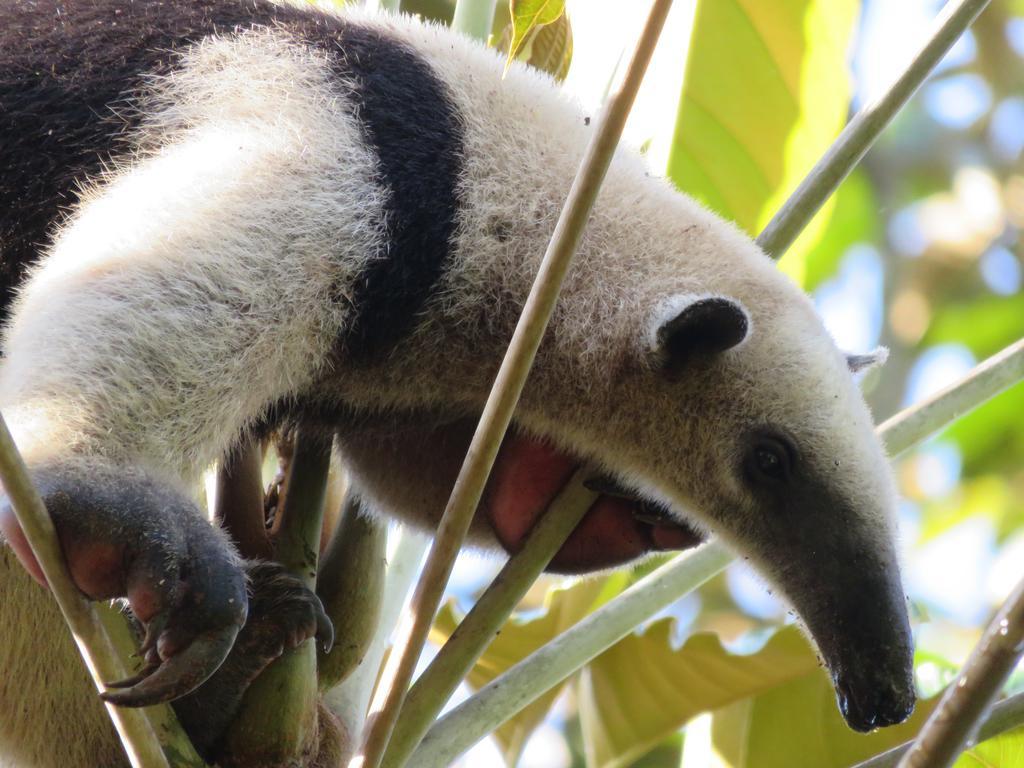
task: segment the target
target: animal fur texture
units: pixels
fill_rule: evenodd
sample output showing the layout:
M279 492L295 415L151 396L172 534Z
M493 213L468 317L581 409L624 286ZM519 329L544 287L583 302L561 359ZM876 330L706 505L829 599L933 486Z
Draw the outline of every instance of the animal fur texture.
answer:
M503 80L497 55L444 29L405 18L330 13L248 0L172 0L124 5L113 0L15 0L0 10L0 168L0 234L7 292L20 283L3 339L0 405L51 507L78 586L95 598L126 594L142 621L168 615L176 633L159 651L165 665L206 632L220 633L222 659L245 617L244 585L231 546L203 520L187 492L210 463L225 456L244 434L284 416L328 424L357 491L371 512L429 527L435 525L589 137L592 120L543 75L515 65ZM651 174L636 154L619 151L601 191L473 529L474 543L513 549L575 467L586 463L632 499L603 497L555 563L565 571L606 567L656 549L690 546L709 532L731 544L795 605L833 674L844 715L858 730L899 722L912 709L911 643L894 544L895 488L850 365L824 329L810 302L746 236ZM0 741L24 746L32 737L8 716L18 691L6 691ZM630 517L633 502L669 510L655 523ZM187 571L211 589L200 599L182 575ZM5 679L24 655L5 646ZM156 699L180 694L169 678ZM41 766L46 744L27 748ZM3 528L18 550L16 525ZM97 555L112 546L116 563Z

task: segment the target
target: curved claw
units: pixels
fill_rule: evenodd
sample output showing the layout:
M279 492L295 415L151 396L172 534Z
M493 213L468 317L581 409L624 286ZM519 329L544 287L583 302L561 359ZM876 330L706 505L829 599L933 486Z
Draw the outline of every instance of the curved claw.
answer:
M334 643L334 630L333 623L327 615L319 597L313 594L317 629L315 636L324 654L329 653L333 647Z
M146 658L151 652L155 652L159 638L167 625L168 615L166 612L157 615L147 624L145 635L135 656L142 658Z
M124 679L104 684L107 688L124 689L130 688L152 675L159 667L159 663L148 663L139 672Z
M239 630L237 626L231 626L215 634L199 636L184 650L168 659L147 676L144 672L125 680L107 685L111 688L123 688L119 690L101 692L100 697L106 702L120 706L133 707L148 706L173 700L188 694L208 679L220 666L232 648Z

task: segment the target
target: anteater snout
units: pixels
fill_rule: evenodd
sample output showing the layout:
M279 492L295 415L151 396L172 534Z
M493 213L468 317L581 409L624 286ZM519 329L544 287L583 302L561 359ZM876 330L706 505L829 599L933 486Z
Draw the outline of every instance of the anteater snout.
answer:
M910 675L900 674L898 681L878 679L875 675L856 676L852 679L837 679L835 685L839 709L850 728L859 732L868 732L879 728L901 723L908 718L913 711L916 701L916 695Z

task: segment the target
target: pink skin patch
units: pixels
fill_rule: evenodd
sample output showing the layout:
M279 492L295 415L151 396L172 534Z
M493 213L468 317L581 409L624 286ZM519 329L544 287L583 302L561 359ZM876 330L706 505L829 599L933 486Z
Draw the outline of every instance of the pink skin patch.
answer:
M506 550L513 553L519 550L532 527L570 479L579 463L545 443L524 437L512 436L507 439L501 449L485 495L486 512L499 541ZM651 523L637 518L638 503L623 498L601 495L550 563L549 570L565 573L578 573L617 566L653 551L685 549L699 544L702 538L687 527L666 522Z
M124 594L123 554L120 547L104 542L68 542L61 537L61 544L72 580L82 593L93 599L105 599ZM48 587L45 577L9 504L0 505L0 530L29 574L44 587ZM143 611L135 611L143 621L148 620L145 614L152 613L145 601L140 601ZM133 609L136 603L132 599Z
M45 577L9 505L2 505L0 509L0 531L24 567L32 577L44 587L48 587Z

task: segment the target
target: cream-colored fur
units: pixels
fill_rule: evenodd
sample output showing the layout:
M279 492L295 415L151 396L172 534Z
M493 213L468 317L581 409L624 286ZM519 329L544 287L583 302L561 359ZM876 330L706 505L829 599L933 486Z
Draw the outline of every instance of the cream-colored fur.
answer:
M637 155L621 150L607 176L516 418L519 423L603 464L694 515L697 521L732 539L730 519L746 505L734 471L739 447L728 440L744 425L777 424L789 429L814 466L832 479L838 492L855 501L883 545L892 535L893 486L886 460L872 433L871 418L844 360L802 292L744 235L652 175ZM411 408L462 403L475 413L485 396L549 238L590 133L583 114L541 74L517 67L500 83L498 58L442 29L392 20L383 23L425 55L449 85L464 121L467 145L463 205L456 255L425 321L383 366L342 380L346 401ZM751 336L712 368L677 383L665 382L648 351L652 329L665 305L679 295L723 294L741 302L751 319Z
M377 426L340 435L357 487L378 511L422 523L437 519L456 460L454 451L437 455L422 426L471 418L480 411L592 129L578 109L543 76L515 65L504 81L498 56L445 30L398 18L359 17L360 23L379 25L423 56L446 83L464 126L465 153L457 240L449 264L417 327L380 363L353 367L335 356L335 342L349 315L343 297L379 242L384 191L374 182L375 159L362 141L350 101L323 59L273 29L204 41L186 53L182 70L156 83L137 157L95 184L21 294L3 344L7 358L0 370L0 403L30 463L81 452L139 465L187 487L271 401L313 395L380 414ZM637 156L622 150L608 174L518 411L517 424L611 471L737 547L786 591L776 553L761 542L773 522L763 519L737 471L748 429L773 424L791 435L803 460L857 516L832 522L888 557L892 550L894 493L890 472L859 391L807 298L744 235L652 175ZM659 371L654 331L680 296L728 296L744 307L752 328L743 343L672 382ZM105 764L109 742L98 734L74 764ZM0 741L25 744L6 716L0 715ZM60 661L69 689L86 683L72 663ZM19 690L7 678L0 700L8 708ZM9 610L13 578L8 571L2 610ZM5 643L0 652L14 656L32 651ZM46 738L24 747L40 755Z

